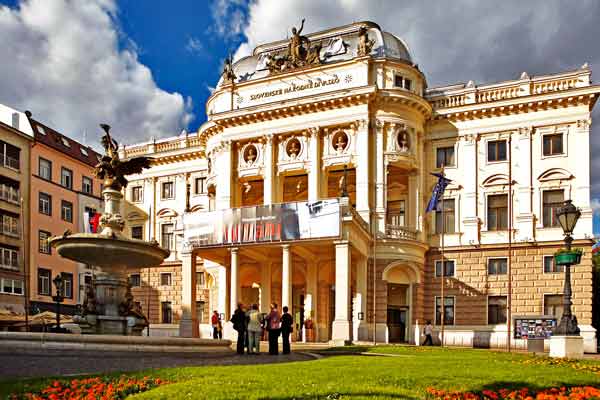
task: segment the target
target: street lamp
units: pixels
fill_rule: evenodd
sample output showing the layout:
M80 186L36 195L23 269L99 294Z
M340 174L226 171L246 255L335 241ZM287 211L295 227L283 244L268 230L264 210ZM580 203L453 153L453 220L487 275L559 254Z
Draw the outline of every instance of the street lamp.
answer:
M575 336L579 335L580 331L578 326L576 317L572 314L571 307L571 300L572 294L570 276L570 272L571 264L564 264L565 278L563 296L563 313L560 321L554 332L555 335ZM580 216L582 211L573 205L571 200L566 200L563 207L559 208L556 212L556 216L565 236L564 240L566 250L570 252L573 239L571 235Z
M56 290L56 295L52 297L56 304L56 328L55 332L58 333L62 332L60 325L60 305L64 300L64 284L62 274L59 273L53 280Z

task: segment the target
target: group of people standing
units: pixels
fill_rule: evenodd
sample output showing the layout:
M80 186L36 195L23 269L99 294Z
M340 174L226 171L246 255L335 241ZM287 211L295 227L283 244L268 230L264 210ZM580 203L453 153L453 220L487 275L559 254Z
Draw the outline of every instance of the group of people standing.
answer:
M269 352L270 355L279 355L278 344L279 335L282 335L283 354L290 354L290 335L293 331L293 319L289 311L287 306L283 306L283 315L279 312L277 304L273 303L271 306L271 311L267 314L260 313L257 304L253 304L248 311L242 304L239 304L231 319L234 330L238 332L237 347L237 354L244 354L246 349L248 354L260 354L260 341L265 330L268 334Z

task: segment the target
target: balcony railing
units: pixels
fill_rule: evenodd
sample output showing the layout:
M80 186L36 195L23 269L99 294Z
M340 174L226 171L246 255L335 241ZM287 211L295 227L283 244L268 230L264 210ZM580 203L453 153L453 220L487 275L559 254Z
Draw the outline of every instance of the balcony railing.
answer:
M4 217L4 221L0 224L0 234L13 237L15 238L19 238L20 236L20 230L17 224L18 222L16 223L5 218Z
M4 160L4 166L18 171L19 169L20 171L20 163L19 159L16 159L7 155L5 155Z
M388 224L386 224L386 229L385 233L387 238L406 240L417 240L417 232L409 229L404 226Z
M0 200L3 200L18 205L20 201L20 190L13 187L5 185L0 185Z

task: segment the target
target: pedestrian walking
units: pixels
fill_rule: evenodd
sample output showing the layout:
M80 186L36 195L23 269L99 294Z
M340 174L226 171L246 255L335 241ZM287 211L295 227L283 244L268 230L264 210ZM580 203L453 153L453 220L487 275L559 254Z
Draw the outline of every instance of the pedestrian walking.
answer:
M251 308L247 313L248 325L247 333L248 339L248 354L260 354L260 338L261 340L263 321L262 314L259 312L257 304L253 304Z
M234 330L236 330L238 334L237 343L237 353L244 355L244 350L246 338L246 315L244 311L241 303L239 303L230 321L233 325Z
M283 314L281 317L281 331L283 348L282 351L283 354L290 354L290 335L293 331L293 322L294 324L293 318L289 312L288 306L283 306Z
M223 336L221 336L219 327L220 325L220 318L217 310L213 310L213 314L211 317L211 323L213 330L213 339L219 339Z
M432 337L433 327L431 323L432 322L428 320L424 329L425 339L425 340L423 344L425 346L429 346L433 345Z
M279 338L281 324L280 323L280 314L277 308L277 304L273 303L271 306L271 311L267 317L268 338L269 342L269 355L278 355L278 336Z

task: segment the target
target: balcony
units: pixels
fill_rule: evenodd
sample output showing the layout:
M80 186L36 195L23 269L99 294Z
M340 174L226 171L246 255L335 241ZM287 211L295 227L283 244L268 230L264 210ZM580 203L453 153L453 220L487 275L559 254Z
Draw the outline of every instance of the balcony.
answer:
M404 226L391 224L386 224L385 229L385 236L388 238L402 240L417 240L417 232L408 228Z
M20 193L19 189L4 184L0 184L0 200L1 200L17 205L21 204L20 203Z
M16 158L6 155L3 158L3 165L8 168L18 171L20 170L20 160Z

